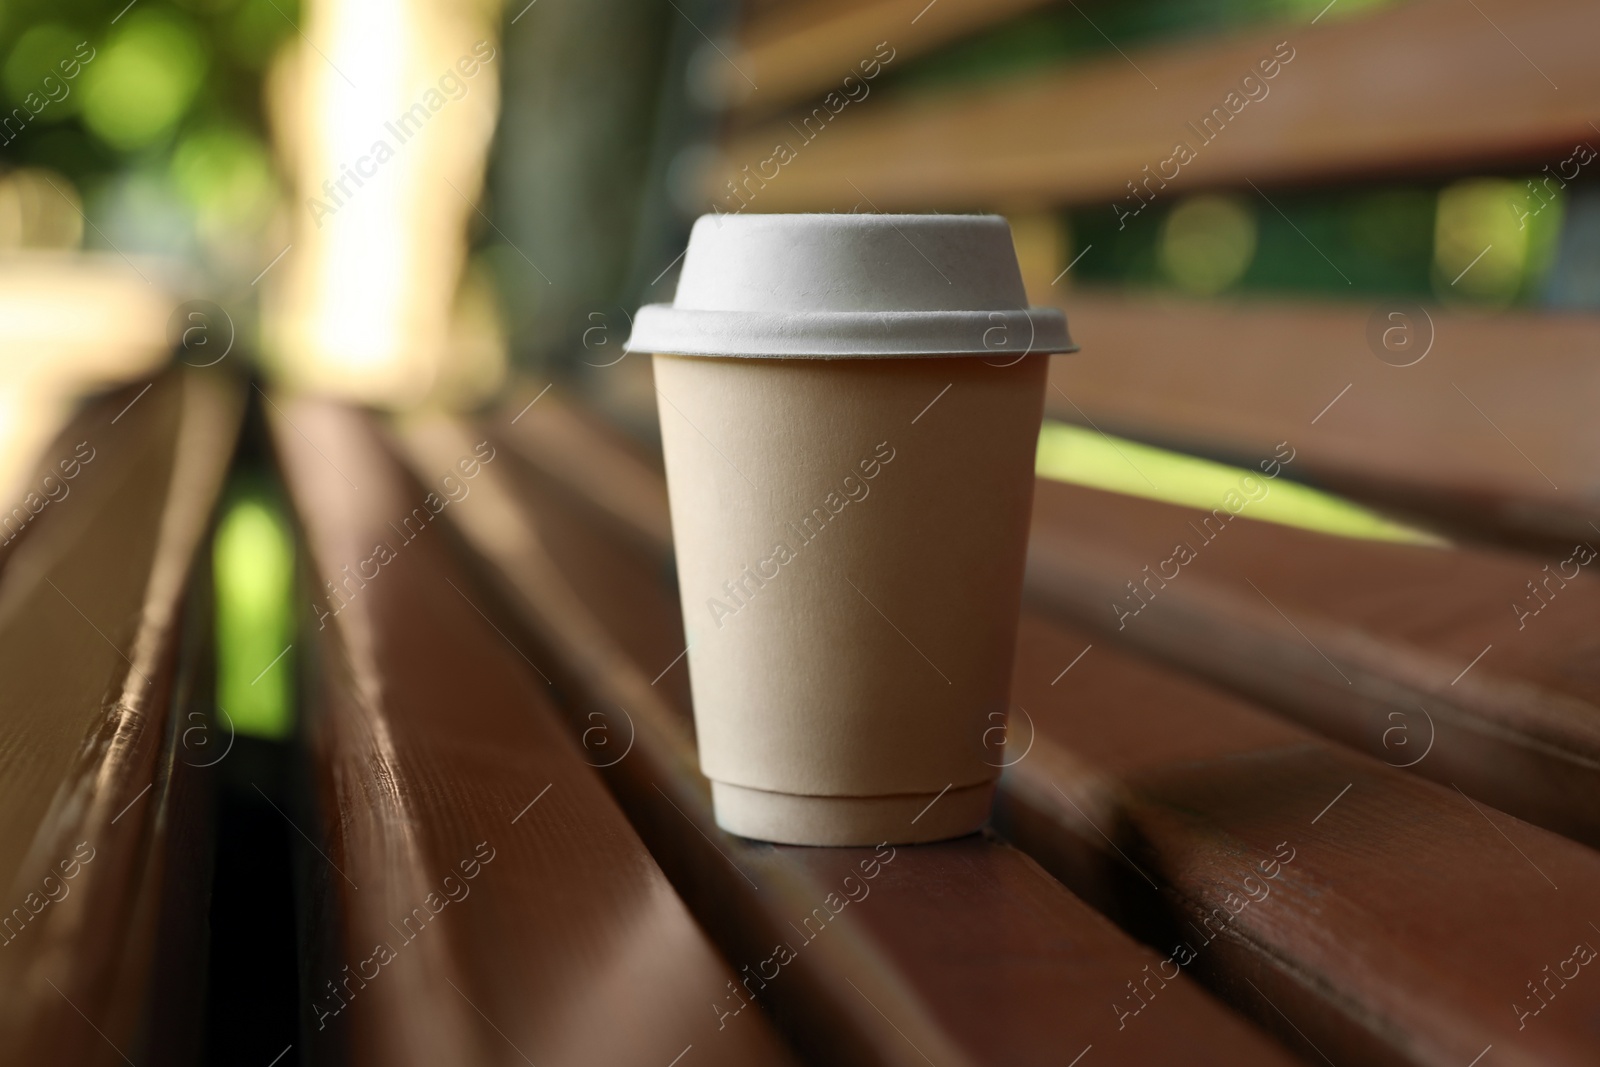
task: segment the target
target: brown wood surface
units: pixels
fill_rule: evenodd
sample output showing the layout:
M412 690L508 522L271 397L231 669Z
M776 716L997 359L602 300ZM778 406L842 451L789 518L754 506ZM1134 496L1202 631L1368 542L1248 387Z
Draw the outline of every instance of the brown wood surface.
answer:
M1351 540L1237 518L1223 524L1213 515L1209 542L1202 537L1204 512L1040 480L1028 569L1030 597L1065 617L1233 686L1309 726L1392 765L1403 766L1523 818L1592 844L1600 844L1600 579L1591 563L1561 587L1552 579L1548 605L1520 622L1512 604L1533 601L1525 583L1542 580L1568 557L1563 551L1540 555L1467 547L1437 548ZM1190 546L1196 558L1179 568L1170 562L1179 543ZM1140 604L1126 583L1148 583L1147 606L1128 616Z
M1600 30L1600 10L1587 0L1414 0L1359 16L1287 23L1210 40L1112 53L1058 72L981 87L844 110L808 143L784 120L738 134L724 143L724 163L707 173L707 193L722 198L727 181L773 157L775 143L790 143L796 157L782 164L751 201L751 210L951 210L1024 202L1114 202L1137 208L1126 183L1143 183L1148 165L1154 195L1168 198L1196 188L1347 180L1351 178L1559 161L1595 133L1589 122L1600 109L1600 72L1589 47ZM1246 104L1208 144L1192 130L1285 41L1293 53L1256 102ZM1160 166L1185 139L1195 155L1185 166L1167 166L1168 188L1158 186Z
M1203 303L1075 291L1061 300L1083 352L1055 359L1045 406L1053 417L1191 451L1234 459L1252 467L1284 440L1298 451L1289 475L1485 536L1547 542L1600 537L1600 484L1592 458L1600 449L1600 426L1586 402L1600 378L1600 317L1579 314L1477 313L1389 301L1345 306ZM1373 318L1408 332L1416 347L1402 356L1368 338Z
M1513 815L1600 846L1600 643L1600 590L1593 566L1565 567L1574 545L1540 554L1460 545L1445 549L1351 540L1241 518L1204 527L1204 512L1039 480L1028 582L1032 599L1056 613L1232 686L1301 723L1387 763L1463 789ZM563 419L589 461L580 472L533 448L523 451L574 495L611 468L639 477L650 467L591 423L566 413ZM1163 587L1144 571L1172 558L1179 541L1194 547L1197 558ZM1126 583L1148 581L1157 594L1145 610L1123 623L1111 604L1138 607ZM1524 618L1512 609L1539 607L1528 582L1537 582L1548 605ZM627 517L595 507L591 514L622 527ZM527 432L500 419L508 441ZM1298 448L1289 469L1312 457ZM670 545L658 542L654 552L665 559ZM618 534L644 541L644 529Z
M1600 853L1313 735L1185 673L1122 650L1101 636L1025 613L1013 690L1014 708L999 826L1072 886L1109 910L1141 895L1160 898L1164 919L1142 930L1311 1062L1461 1066L1475 1062L1515 1065L1592 1064L1600 1053L1600 985L1578 961L1550 980L1579 944L1600 950ZM1127 1032L1163 1025L1166 992L1157 980L1117 1001Z
M1587 1063L1600 1047L1600 993L1550 977L1580 942L1600 948L1600 929L1590 929L1600 878L1600 855L1507 815L1461 791L1538 797L1565 827L1592 817L1596 789L1572 754L1472 724L1470 712L1519 710L1505 681L1456 693L1473 674L1418 695L1434 718L1405 707L1404 678L1374 676L1384 661L1346 662L1354 685L1328 686L1323 714L1284 709L1373 753L1367 757L1272 716L1264 708L1121 649L1105 629L1080 631L1033 609L1025 612L1013 696L1015 702L999 813L1003 830L1091 902L1168 951L1187 941L1195 973L1313 1062L1461 1064L1494 1046L1495 1063ZM1191 566L1249 563L1261 588L1408 626L1410 632L1369 639L1404 659L1418 654L1408 642L1446 636L1448 624L1478 614L1495 583L1522 573L1527 558L1507 553L1356 543L1238 519ZM1184 572L1126 627L1136 642L1232 681L1278 672L1283 682L1265 694L1289 702L1305 691L1314 649L1301 656L1280 631L1302 642L1281 616L1258 644L1230 638L1229 594L1202 575ZM1182 509L1040 482L1034 563L1071 552L1079 573L1120 566L1115 555L1156 543L1152 518L1184 517ZM1543 614L1568 675L1595 661L1579 594L1569 615ZM1164 986L1155 979L1107 1007L1130 1030L1162 1022ZM1156 609L1186 589L1191 609L1181 636L1195 647L1181 654ZM592 463L638 464L590 429L586 452ZM1260 876L1281 841L1295 852L1274 882ZM620 592L649 582L649 560L629 574L612 574ZM667 622L634 618L634 641ZM1560 720L1570 730L1594 729L1592 714ZM1466 703L1466 711L1442 706L1439 688ZM1265 884L1269 897L1241 906L1237 900ZM1434 784L1401 772L1406 765L1445 784ZM635 653L664 661L669 652L659 647ZM1358 720L1371 731L1338 728Z
M16 543L0 583L0 883L6 887L4 944L0 952L0 1040L7 1062L97 1064L181 1062L196 1053L204 964L204 910L210 871L208 759L186 714L210 698L193 684L203 627L180 662L186 589L238 432L244 396L237 382L214 373L170 373L111 395L80 412L66 436L92 457L70 482L69 493L46 507Z
M872 56L878 43L887 42L896 50L895 62L902 62L1042 4L1043 0L841 0L808 0L766 8L742 26L728 62L707 58L708 70L741 118L763 114L839 87L859 62Z
M523 460L564 478L566 502L594 511L617 530L636 539L641 548L654 552L672 540L666 490L659 455L642 452L619 432L592 419L563 401L559 393L529 389L508 401L509 417L501 422L505 431L499 438Z
M80 426L77 416L82 412L60 412L59 420L53 420L44 443L23 468L26 472L0 504L0 570L4 567L6 560L34 525L33 518L49 509L51 492L59 496L63 490L58 487L67 471L74 469L74 449L82 438L75 435ZM39 444L30 438L20 444L31 449ZM66 492L69 497L75 477L66 481ZM123 391L117 390L112 396L121 396ZM19 442L10 442L7 447L15 447ZM101 403L110 402L102 396ZM88 408L93 401L82 406Z
M303 1026L312 1062L372 1064L506 1063L627 1064L792 1062L767 1021L754 1011L721 1033L709 1006L736 975L710 944L552 712L551 689L528 654L485 616L436 519L406 521L419 507L426 516L465 487L473 494L503 457L492 457L470 478L456 469L463 456L479 467L472 440L414 481L389 450L370 416L339 405L284 399L271 425L319 584L350 581L339 599L315 590L306 636L316 639L322 679L308 729L319 849L307 855L316 888ZM393 553L387 562L368 564L380 543Z
M677 602L663 583L659 556L639 552L639 541L582 517L540 476L518 477L509 465L488 471L452 517L488 563L491 583L509 593L512 607L551 654L559 684L577 699L573 718L631 816L692 907L737 963L758 966L780 941L794 946L796 956L760 995L794 1040L818 1063L1058 1064L1121 1039L1121 1062L1285 1063L1285 1054L1182 980L1171 985L1170 1015L1162 1026L1120 1036L1104 999L1155 959L1013 849L982 837L892 850L866 896L844 908L813 941L797 925L875 855L874 850L780 847L735 838L714 826L707 783L696 769L687 703ZM410 437L414 469L431 469L469 438L460 427L416 427Z

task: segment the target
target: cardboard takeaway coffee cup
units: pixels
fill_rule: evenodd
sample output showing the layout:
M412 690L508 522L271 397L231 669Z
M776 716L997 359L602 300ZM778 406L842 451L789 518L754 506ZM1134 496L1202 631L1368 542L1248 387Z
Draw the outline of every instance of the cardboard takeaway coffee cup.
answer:
M675 301L640 309L627 348L653 356L701 767L711 782L718 825L741 836L792 844L854 845L935 840L973 832L987 820L1000 761L990 740L1006 714L1048 354L1074 350L1060 311L1028 308L1008 225L999 216L797 215L702 216L693 228Z

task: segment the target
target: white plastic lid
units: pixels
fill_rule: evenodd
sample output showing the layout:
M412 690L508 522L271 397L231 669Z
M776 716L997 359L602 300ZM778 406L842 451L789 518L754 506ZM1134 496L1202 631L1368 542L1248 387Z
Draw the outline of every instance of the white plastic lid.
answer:
M859 358L1075 352L1063 313L1054 308L1028 308L1008 223L998 215L776 214L762 215L703 215L693 226L674 302L641 307L625 347L626 351L706 356Z

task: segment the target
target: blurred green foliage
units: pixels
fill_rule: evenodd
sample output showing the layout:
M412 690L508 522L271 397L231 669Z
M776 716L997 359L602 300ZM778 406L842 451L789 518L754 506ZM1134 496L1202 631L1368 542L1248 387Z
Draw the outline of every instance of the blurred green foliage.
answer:
M297 32L298 0L87 0L13 0L0 9L0 91L9 125L0 137L0 161L6 166L44 167L61 175L81 189L89 216L103 230L128 241L134 250L204 255L224 242L251 238L268 215L277 181L268 150L262 99L262 74L281 41ZM136 208L146 211L154 224L130 216ZM90 244L102 238L90 229Z
M284 501L258 477L242 476L231 489L214 538L213 549L217 666L216 701L240 735L277 739L287 737L294 725L294 611L292 605L295 575L294 544Z
M85 69L81 83L82 115L87 129L117 151L131 151L162 141L188 110L203 79L208 57L192 25L167 13L152 11L132 12L100 51L96 62Z
M1436 192L1432 188L1335 189L1273 193L1271 205L1253 192L1233 201L1254 220L1256 236L1254 254L1237 279L1235 287L1260 292L1430 296ZM1155 286L1171 284L1160 259L1165 220L1185 201L1181 196L1155 201L1123 227L1108 205L1087 206L1068 212L1075 244L1095 246L1075 269L1080 281Z
M1449 184L1328 188L1270 192L1271 202L1251 190L1227 199L1252 220L1255 238L1248 264L1220 286L1192 283L1172 270L1170 219L1200 197L1157 199L1136 217L1120 220L1109 205L1083 206L1066 213L1075 248L1094 247L1073 270L1079 283L1178 289L1199 296L1225 291L1332 297L1402 296L1497 305L1538 301L1551 265L1562 218L1561 201L1520 223L1516 209L1522 205L1524 181L1472 179ZM1492 252L1474 264L1473 256L1492 245Z

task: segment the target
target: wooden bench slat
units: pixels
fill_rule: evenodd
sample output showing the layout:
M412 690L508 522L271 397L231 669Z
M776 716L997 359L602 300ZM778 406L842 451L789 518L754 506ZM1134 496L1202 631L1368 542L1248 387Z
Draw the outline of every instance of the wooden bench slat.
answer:
M203 907L210 873L209 804L202 754L186 746L191 695L179 659L184 605L195 557L210 520L241 420L243 389L224 375L174 372L108 396L79 413L61 439L78 469L9 552L0 589L0 882L7 887L0 959L0 1039L16 1062L110 1063L191 1054L200 1023L204 961Z
M511 401L518 415L510 426L514 432L502 438L524 461L539 463L566 475L567 499L583 508L596 509L614 528L638 539L641 547L650 552L671 540L669 508L661 465L631 446L619 433L585 418L555 395L530 389L518 392ZM537 419L528 414L537 409Z
M1600 431L1585 402L1600 346L1600 317L1579 314L1475 313L1434 307L1393 321L1382 316L1404 302L1345 307L1271 304L1214 304L1079 292L1063 300L1083 352L1055 360L1046 405L1053 417L1169 446L1233 459L1251 467L1286 440L1298 451L1290 475L1486 536L1546 542L1600 537L1600 502L1589 490ZM1409 333L1414 351L1401 357L1374 347L1368 332L1374 317ZM1383 363L1378 352L1397 362L1419 358L1411 367ZM1575 388L1551 389L1551 382L1568 382Z
M1593 1055L1592 998L1568 997L1521 1025L1512 1005L1539 1008L1524 982L1539 982L1583 941L1600 880L1600 855L1516 820L1445 785L1436 785L1314 736L1238 698L1117 649L1101 632L1080 632L1031 610L1024 617L1013 698L1028 713L1012 723L1018 757L1003 780L997 824L1074 889L1156 945L1199 941L1194 972L1309 1059L1315 1057L1296 1026L1325 1054L1350 1062L1466 1063L1492 1043L1511 1062L1585 1062ZM1235 523L1206 553L1229 553L1259 566L1259 581L1350 585L1349 567L1330 580L1317 562L1344 548L1390 553L1389 564L1346 598L1380 617L1396 600L1373 600L1373 586L1399 590L1426 563L1453 568L1450 581L1482 587L1484 570L1516 571L1520 557L1346 541L1255 523ZM1066 524L1096 526L1103 542L1144 548L1146 530L1116 516L1121 506L1184 515L1174 508L1040 482L1035 548ZM1297 850L1272 898L1226 922L1226 934L1194 934L1194 929L1280 842ZM1426 717L1391 718L1381 708L1362 721L1374 729L1368 749L1394 766L1411 761L1430 744ZM1442 779L1456 778L1460 730L1435 711L1440 730L1416 769L1443 764ZM1280 662L1283 648L1206 647L1211 662ZM1515 785L1537 780L1547 769L1511 765L1503 775ZM1485 929L1482 913L1531 914L1539 916ZM1592 781L1556 799L1578 807L1595 797ZM1327 701L1347 716L1354 699L1342 682ZM1205 577L1185 574L1145 610ZM1499 736L1487 762L1508 763ZM1281 537L1299 539L1293 550L1269 549ZM1123 992L1125 1013L1145 1010ZM1458 601L1436 609L1448 618L1458 611ZM1213 606L1214 589L1193 596Z
M1024 615L1014 686L1013 739L998 814L999 827L1084 897L1158 945L1190 944L1196 974L1311 1061L1466 1064L1491 1044L1512 1063L1586 1063L1596 1047L1591 1023L1597 994L1564 993L1542 1009L1524 983L1542 981L1580 942L1600 945L1600 932L1587 925L1600 896L1600 854L1431 783L1317 737L1254 705L1031 610ZM1134 975L1139 994L1118 986L1104 1007L1126 1025L1120 1034L1163 1024L1165 986ZM1115 512L1120 497L1040 483L1040 521L1054 530L1064 505L1077 514ZM1332 539L1256 524L1236 524L1226 536L1256 543L1217 542L1258 563L1280 533L1323 543ZM1420 715L1403 723L1410 740L1381 736L1395 721L1379 715L1377 751L1402 764L1428 743ZM1310 571L1316 549L1277 553L1263 580ZM1296 857L1261 877L1283 841ZM1378 544L1380 549L1454 559L1438 550ZM1241 907L1236 898L1260 884L1272 895ZM602 462L603 438L590 432L589 461ZM1419 767L1444 756L1444 731ZM1485 913L1516 914L1517 922L1484 924ZM1513 1003L1538 1012L1521 1027ZM1249 659L1269 661L1284 651L1275 647ZM1184 576L1161 595L1202 579Z
M32 519L49 508L49 493L73 461L73 451L80 438L75 436L83 411L76 411L62 398L38 398L33 416L41 424L20 427L0 437L0 447L13 454L0 461L0 567L34 524Z
M1537 606L1525 583L1547 580L1546 563L1559 570L1568 553L1536 557L1498 550L1460 547L1448 550L1346 539L1250 521L1227 521L1226 532L1203 541L1205 512L1040 480L1035 496L1035 525L1030 549L1029 596L1049 610L1217 679L1312 728L1392 765L1410 763L1432 737L1429 755L1410 769L1436 781L1453 783L1504 811L1591 844L1600 844L1600 715L1600 681L1593 669L1597 579L1584 570L1563 589L1551 578L1551 602L1521 628L1512 603ZM577 494L602 464L649 469L590 428L582 445L592 465L580 479L550 456L519 450ZM1197 558L1163 589L1142 569L1172 558L1177 541L1196 546ZM1160 595L1124 626L1111 604L1138 607L1126 583L1148 581ZM516 449L519 427L509 427L502 436ZM1490 644L1484 658L1463 675L1462 671Z
M282 400L272 429L310 549L319 586L306 631L316 637L322 680L308 732L322 854L306 856L315 877L314 938L302 1024L315 1059L334 1062L430 1064L461 1062L670 1063L693 1045L693 1063L793 1062L767 1021L755 1012L721 1034L709 1006L737 976L712 947L582 755L557 722L540 668L485 615L435 516L463 486L473 492L497 459L471 441L413 481L367 415L338 405ZM456 468L463 459L481 469L474 480Z
M745 180L744 166L767 179L744 192L754 211L971 209L1010 203L1114 202L1131 212L1140 206L1127 184L1136 183L1144 200L1208 186L1312 182L1564 160L1577 142L1594 138L1588 120L1600 110L1600 75L1588 48L1600 28L1600 12L1584 0L1475 0L1418 0L1349 19L1287 24L1206 41L1113 54L1058 73L978 89L844 110L808 140L783 120L735 136L724 144L724 162L708 174L707 193L730 211L739 208L724 183ZM1227 98L1262 61L1272 61L1280 43L1291 58L1268 83L1266 97L1228 109ZM1210 142L1195 131L1214 108L1224 109ZM790 145L794 158L763 166L782 142ZM1186 140L1193 157L1185 164L1175 147Z
M1600 577L1581 569L1522 630L1511 605L1530 595L1525 585L1562 559L1462 547L1445 549L1345 539L1203 512L1040 480L1036 494L1028 583L1030 598L1064 616L1225 683L1358 750L1442 783L1451 783L1509 813L1592 844L1600 844L1600 678L1595 669ZM1173 562L1177 544L1189 545L1196 557L1180 567Z
M796 957L763 995L792 1038L821 1063L1059 1063L1114 1038L1115 1020L1095 998L1152 963L1152 956L1043 874L1028 858L1003 844L981 838L895 849L858 907L846 907L814 941L797 942L797 922L822 904L875 850L783 847L742 840L715 827L707 784L697 769L686 704L667 695L665 678L685 671L680 661L653 684L650 677L682 649L680 627L658 621L652 638L633 619L676 620L676 602L660 581L659 556L640 556L637 539L608 539L607 529L591 524L587 538L557 532L560 497L496 467L451 514L570 680L581 730L598 711L621 733L615 709L624 708L636 739L628 756L606 771L614 788L674 881L735 960L768 958L776 941L796 944ZM1285 1054L1206 999L1188 981L1174 984L1169 1025L1129 1037L1127 1054L1139 1061L1182 1054L1188 1062L1285 1062ZM413 467L425 470L459 447L464 431L413 431ZM657 580L633 583L626 599L612 592L615 570L630 567ZM611 634L633 630L628 651Z
M710 65L711 74L722 84L724 97L737 102L733 111L742 117L765 114L808 97L839 88L846 74L856 73L857 63L872 57L877 44L887 41L894 50L894 61L902 63L984 27L1042 5L1043 0L937 0L870 0L866 2L812 0L808 3L773 5L741 28L731 63Z
M1138 895L1159 895L1166 919L1144 931L1155 944L1172 946L1212 986L1312 1062L1465 1065L1493 1046L1492 1063L1591 1064L1600 1043L1594 1029L1600 989L1562 980L1529 992L1581 944L1600 947L1600 854L1574 843L1292 726L1239 698L1118 648L1100 636L1028 615L1024 619L1012 700L1028 714L1012 722L1017 751L1033 746L1009 768L998 824L1070 885L1112 910ZM1117 1002L1129 1028L1162 1025L1163 992L1155 985ZM1059 672L1092 643L1092 648L1063 677Z

